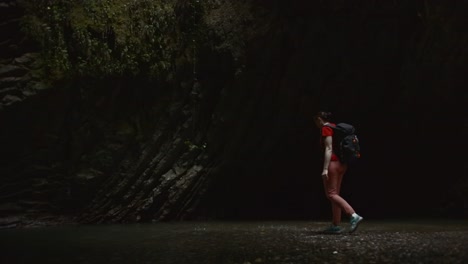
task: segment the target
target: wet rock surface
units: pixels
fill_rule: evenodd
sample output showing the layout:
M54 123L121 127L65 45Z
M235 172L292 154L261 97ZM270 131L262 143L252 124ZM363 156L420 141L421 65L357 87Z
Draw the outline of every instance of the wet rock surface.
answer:
M1 263L202 263L238 263L242 264L265 263L468 263L468 223L464 221L442 220L432 221L406 220L404 221L365 221L354 234L325 235L321 231L328 223L322 222L188 222L129 225L74 226L7 230L2 231L0 243L3 253L0 258Z

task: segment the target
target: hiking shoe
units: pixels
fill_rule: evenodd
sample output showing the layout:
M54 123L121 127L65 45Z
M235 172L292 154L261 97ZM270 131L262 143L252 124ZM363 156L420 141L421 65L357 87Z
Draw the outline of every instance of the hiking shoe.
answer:
M323 229L323 233L328 234L341 234L343 232L343 228L339 226L331 225L331 226L324 230Z
M354 217L351 217L350 224L350 231L348 232L352 233L357 229L360 223L363 219L364 218L358 215Z

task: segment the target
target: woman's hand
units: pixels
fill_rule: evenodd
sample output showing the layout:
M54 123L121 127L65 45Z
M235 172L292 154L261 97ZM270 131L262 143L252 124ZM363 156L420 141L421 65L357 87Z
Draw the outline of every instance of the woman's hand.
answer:
M326 180L328 180L328 169L324 169L322 172L322 178Z

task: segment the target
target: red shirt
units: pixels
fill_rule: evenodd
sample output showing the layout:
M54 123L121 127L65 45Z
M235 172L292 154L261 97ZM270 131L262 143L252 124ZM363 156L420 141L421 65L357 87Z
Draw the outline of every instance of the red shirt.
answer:
M327 126L323 126L321 130L321 145L324 146L323 141L324 138L328 136L332 136L332 138L334 133L333 129ZM331 161L337 161L339 160L338 156L334 153L332 151ZM333 123L331 123L329 121L329 125L333 126L333 127L337 125Z

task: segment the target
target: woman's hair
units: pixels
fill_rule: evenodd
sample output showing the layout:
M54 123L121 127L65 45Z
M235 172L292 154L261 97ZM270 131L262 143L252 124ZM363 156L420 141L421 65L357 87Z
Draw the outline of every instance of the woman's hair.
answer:
M332 117L332 113L330 112L322 111L320 111L316 113L315 118L319 117L321 118L325 121L330 121L331 117Z

